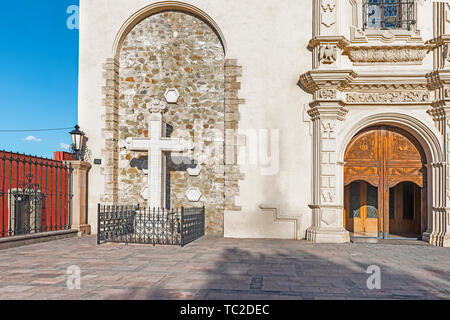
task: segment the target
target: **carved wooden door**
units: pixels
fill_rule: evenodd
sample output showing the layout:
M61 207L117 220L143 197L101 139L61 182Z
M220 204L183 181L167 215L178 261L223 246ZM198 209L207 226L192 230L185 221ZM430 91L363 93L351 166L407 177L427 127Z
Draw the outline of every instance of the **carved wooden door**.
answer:
M368 236L380 236L384 237L393 236L405 237L418 236L421 226L421 214L424 210L425 197L424 178L424 154L417 140L402 129L385 126L368 128L362 131L353 138L347 149L345 157L344 182L345 186L344 203L345 225L347 229L355 235Z

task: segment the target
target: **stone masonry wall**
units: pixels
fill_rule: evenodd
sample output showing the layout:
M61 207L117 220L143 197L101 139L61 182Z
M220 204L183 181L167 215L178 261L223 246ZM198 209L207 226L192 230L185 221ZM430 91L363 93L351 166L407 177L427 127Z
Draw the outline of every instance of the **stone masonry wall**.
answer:
M104 193L101 199L102 203L107 204L113 204L117 202L118 180L118 149L117 151L118 133L117 119L118 109L118 89L119 67L118 62L114 59L107 59L106 63L103 66L104 71L102 76L105 80L105 86L102 88L104 97L103 102L103 114L102 119L104 122L104 126L102 129L102 136L105 141L105 145L101 152L104 160L102 163L101 171L105 178L105 182Z
M236 211L242 211L239 201L240 190L239 181L245 179L244 175L240 173L240 168L238 164L238 146L244 145L245 143L238 133L239 123L240 119L239 106L245 103L245 100L239 98L239 91L242 85L238 80L242 75L242 67L239 66L236 59L226 59L225 64L225 149L225 210Z
M132 29L123 43L119 60L118 133L118 145L123 146L127 137L148 137L148 112L146 104L155 99L163 101L166 90L175 87L181 95L177 104L168 104L168 111L164 116L167 126L167 136L193 139L195 150L187 155L174 153L167 155L167 191L170 207L177 208L182 206L191 207L206 206L206 224L208 233L223 234L223 213L225 206L225 167L224 162L225 118L225 89L224 52L222 44L212 29L200 19L188 14L172 11L166 11L144 19ZM146 174L148 154L144 152L133 152L120 147L118 158L118 203L126 205L147 205L142 193L147 184L148 174ZM189 202L185 192L192 187L199 188L203 195L199 202ZM195 167L201 165L201 171L198 176L188 174L187 169Z

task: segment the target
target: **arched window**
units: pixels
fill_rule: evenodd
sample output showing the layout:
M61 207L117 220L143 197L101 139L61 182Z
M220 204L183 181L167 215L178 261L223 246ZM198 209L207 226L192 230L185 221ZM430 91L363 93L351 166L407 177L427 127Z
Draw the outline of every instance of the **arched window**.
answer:
M400 29L411 30L411 27L416 23L415 18L415 0L363 0L363 29Z

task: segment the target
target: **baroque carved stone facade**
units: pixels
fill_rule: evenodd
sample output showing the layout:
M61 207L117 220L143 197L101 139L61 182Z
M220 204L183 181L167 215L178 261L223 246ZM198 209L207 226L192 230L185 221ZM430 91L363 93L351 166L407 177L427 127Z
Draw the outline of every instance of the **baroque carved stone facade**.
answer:
M235 4L222 0L171 1L149 0L143 8L141 0L112 0L92 2L82 0L82 20L80 64L80 125L86 133L93 160L100 160L91 169L90 221L95 233L96 217L92 215L98 203L147 204L145 187L148 183L148 153L126 150L126 138L148 138L148 102L167 107L165 137L191 139L195 146L193 153L167 153L166 182L167 207L206 205L208 232L233 237L307 239L314 242L349 242L350 234L346 225L345 199L346 176L369 172L368 184L376 185L379 168L346 167L345 154L351 140L369 127L397 128L417 142L424 154L424 167L415 171L395 168L389 173L401 182L405 172L417 178L413 181L424 193L420 238L435 245L450 246L450 171L449 160L450 122L449 118L450 86L450 6L446 3L414 1L407 27L377 28L368 26L363 0L279 0L259 3L256 7L245 1ZM259 131L279 130L279 170L269 176L261 175L261 168L268 165L259 160L268 158L264 151L275 152L272 147L261 146ZM252 151L249 163L238 163L240 151ZM197 154L208 149L217 150L211 155ZM243 18L242 13L251 10L252 14ZM105 11L111 19L102 19Z
M329 32L330 23L318 25L313 31L313 38L310 42L310 48L321 48L318 55L313 52L313 69L300 77L300 82L303 88L314 96L309 109L313 128L313 158L321 160L315 162L313 177L313 194L311 206L313 213L313 225L307 232L307 239L318 242L339 241L344 242L348 241L348 233L343 224L345 218L343 192L343 147L350 137L345 127L352 124L347 119L357 112L355 106L362 110L367 104L371 108L384 105L393 108L402 105L410 105L432 115L436 125L445 137L448 126L446 104L447 95L445 71L434 71L428 74L419 67L413 73L396 68L392 73L382 67L386 64L411 65L421 65L429 52L434 51L435 57L434 68L445 69L448 55L446 37L440 34L444 28L435 28L434 40L424 41L417 25L410 30L372 30L361 26L361 1L349 0L353 10L350 40L343 37L337 32ZM444 202L439 201L428 204L428 212L422 212L423 239L437 245L448 243L447 237L438 236L436 229L446 233L449 223ZM428 167L428 177L433 177L437 184L429 181L428 192L433 194L448 193L449 187L442 188L447 181L445 174L446 167L439 163L442 159L442 146L434 145L438 149L434 155L429 155L429 161L434 163ZM405 121L403 116L391 114L391 116L384 115L381 109L377 112L373 109L367 112L373 114L372 124L383 123L381 119L391 119L384 123ZM329 1L314 1L320 15L319 20L330 21L330 10ZM447 4L433 4L433 11L440 17L447 17ZM412 118L411 133L418 129L421 120ZM341 10L346 6L342 2L332 5L332 12ZM350 64L336 58L343 55L348 56ZM445 23L436 16L438 26L444 27ZM352 167L352 174L365 168ZM401 170L396 172L412 173L408 169ZM353 134L364 127L361 123ZM370 72L360 66L370 66ZM431 133L428 139L437 139ZM443 223L433 223L437 219ZM403 178L400 173L398 182Z

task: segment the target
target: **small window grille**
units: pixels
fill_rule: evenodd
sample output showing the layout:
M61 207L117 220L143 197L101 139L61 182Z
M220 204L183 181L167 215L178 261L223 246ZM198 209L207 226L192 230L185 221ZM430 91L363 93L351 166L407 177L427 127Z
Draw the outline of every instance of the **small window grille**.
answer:
M363 29L377 29L381 30L392 29L396 29L411 30L412 26L416 24L415 17L415 0L363 0Z

